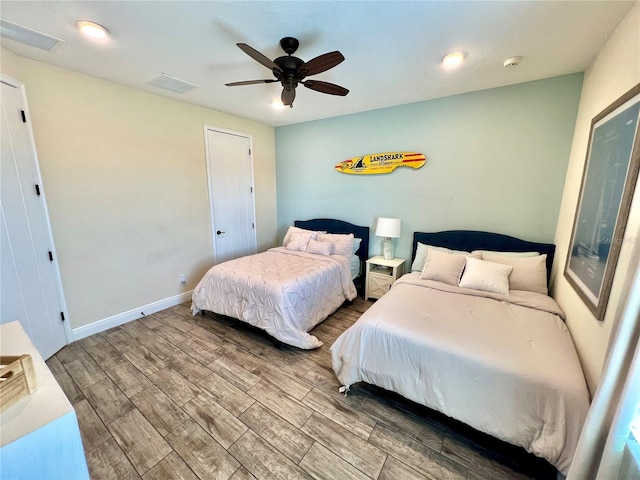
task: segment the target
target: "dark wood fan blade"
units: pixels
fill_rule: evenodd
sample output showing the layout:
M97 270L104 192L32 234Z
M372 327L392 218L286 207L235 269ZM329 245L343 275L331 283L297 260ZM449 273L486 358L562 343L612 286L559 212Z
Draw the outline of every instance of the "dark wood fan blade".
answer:
M302 82L305 87L323 93L334 95L345 96L349 93L348 89L332 83L314 80L306 80L308 81Z
M303 77L321 73L337 65L346 59L344 57L339 51L334 51L316 57L300 66L298 70Z
M282 73L281 68L270 59L250 46L244 43L237 43L237 46L244 52L252 58L263 65L272 70Z
M263 79L265 80L260 80L242 81L227 83L224 85L228 86L232 86L251 85L255 84L272 83L276 82L279 80L273 79Z
M296 95L296 91L294 87L290 89L284 88L281 95L281 100L283 104L283 105L287 105L292 106L294 100Z

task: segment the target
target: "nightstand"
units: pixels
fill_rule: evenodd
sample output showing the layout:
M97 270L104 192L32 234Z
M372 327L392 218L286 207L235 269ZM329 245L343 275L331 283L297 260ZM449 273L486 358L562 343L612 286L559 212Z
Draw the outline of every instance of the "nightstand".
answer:
M366 261L366 271L365 300L372 298L378 299L386 293L394 282L403 274L405 259L396 258L389 260L385 260L383 256L375 256Z

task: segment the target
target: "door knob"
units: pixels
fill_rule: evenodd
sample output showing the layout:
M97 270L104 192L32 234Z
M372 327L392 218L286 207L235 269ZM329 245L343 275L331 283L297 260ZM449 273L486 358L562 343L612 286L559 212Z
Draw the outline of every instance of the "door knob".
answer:
M216 234L219 235L223 234L226 232L218 230L217 229Z

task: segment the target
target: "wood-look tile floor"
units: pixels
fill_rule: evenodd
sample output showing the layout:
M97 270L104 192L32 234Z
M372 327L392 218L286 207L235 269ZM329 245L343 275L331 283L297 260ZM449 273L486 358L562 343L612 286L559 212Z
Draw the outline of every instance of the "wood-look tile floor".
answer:
M353 386L347 398L337 392L340 385L331 368L330 344L372 304L360 298L341 308L311 332L325 343L319 350L305 351L287 346L275 347L269 337L239 322L216 316L192 316L186 303L81 340L67 346L46 362L76 409L91 479L282 479L308 478L325 479L434 479L555 479L555 469L544 461L379 388L360 384Z

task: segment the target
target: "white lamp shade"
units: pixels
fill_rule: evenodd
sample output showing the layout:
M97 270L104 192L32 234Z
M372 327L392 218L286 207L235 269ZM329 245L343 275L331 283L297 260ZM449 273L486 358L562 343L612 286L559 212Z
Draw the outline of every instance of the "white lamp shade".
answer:
M401 223L400 219L394 218L386 218L380 217L378 219L375 234L377 236L385 237L390 238L399 238L401 233Z

